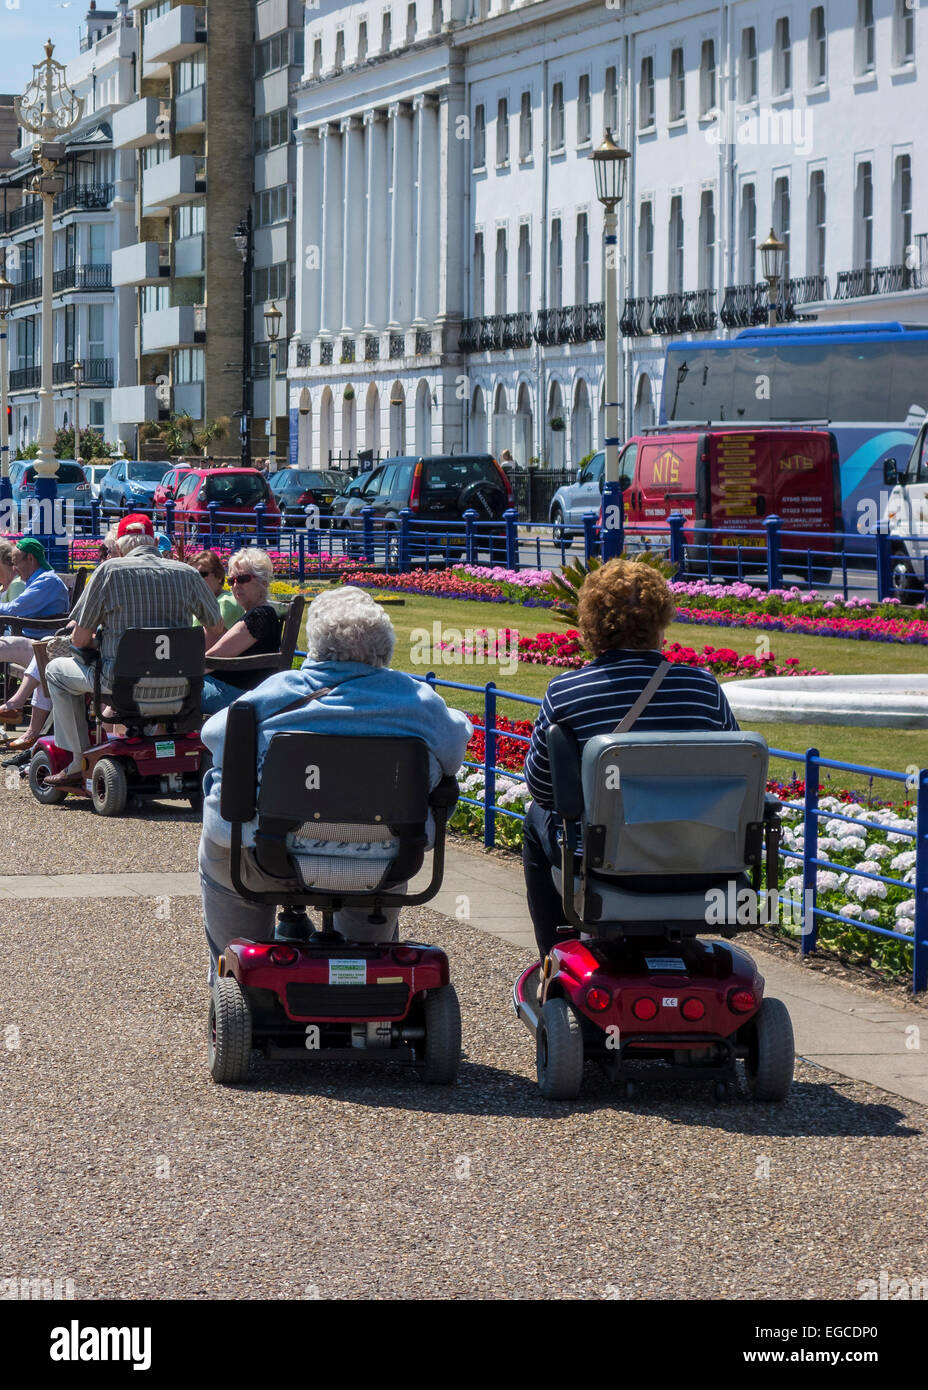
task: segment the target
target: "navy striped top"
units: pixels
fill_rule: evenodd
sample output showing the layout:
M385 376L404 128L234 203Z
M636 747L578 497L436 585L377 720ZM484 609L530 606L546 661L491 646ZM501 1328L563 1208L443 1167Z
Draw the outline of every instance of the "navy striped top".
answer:
M549 684L534 729L524 768L530 795L543 807L553 807L553 793L544 731L554 722L571 728L581 749L593 736L611 733L635 702L664 657L657 651L618 650L605 653L584 667L558 676ZM630 732L734 731L739 728L717 679L707 670L674 663Z

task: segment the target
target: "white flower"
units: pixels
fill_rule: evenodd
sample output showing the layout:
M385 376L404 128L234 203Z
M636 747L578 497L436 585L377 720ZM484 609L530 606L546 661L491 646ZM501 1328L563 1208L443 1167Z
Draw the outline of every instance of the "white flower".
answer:
M856 872L861 874L866 873L873 873L877 874L881 871L878 861L865 859L856 866Z
M838 842L840 848L839 852L856 851L866 850L866 842L863 837L855 835L848 836L843 836Z
M914 866L916 859L916 852L911 850L898 853L890 860L890 868L896 870L906 869Z
M907 917L898 917L896 923L897 930L910 935L914 934L915 926L914 919Z
M816 884L818 889L822 891L830 891L835 890L844 883L847 878L846 874L840 875L828 870L818 870L816 877Z
M860 904L852 903L844 905L841 909L842 915L854 918L859 918L864 910Z
M903 882L907 884L914 884L915 882L916 872L914 867L907 870L903 875Z
M887 894L887 884L855 876L851 876L846 885L846 892L850 895L862 900L872 897L885 898Z
M893 854L889 846L879 842L869 844L868 849L871 856L876 859L881 860Z
M914 897L897 905L895 909L895 917L913 917L916 909L916 903Z
M794 874L785 881L783 889L784 893L789 894L798 893L802 891L803 883L803 878L802 874Z
M830 853L841 850L844 846L842 840L837 837L825 835L820 837L818 841L818 848L825 853Z
M868 922L873 923L879 922L880 915L878 911L872 908L865 908L861 914L863 919Z

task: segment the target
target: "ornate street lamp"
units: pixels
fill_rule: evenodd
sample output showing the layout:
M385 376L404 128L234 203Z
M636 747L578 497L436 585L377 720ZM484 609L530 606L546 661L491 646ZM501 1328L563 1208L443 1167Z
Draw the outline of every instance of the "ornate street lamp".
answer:
M12 497L9 475L10 453L7 405L8 401L8 332L7 321L11 310L13 286L5 277L5 267L0 273L0 501Z
M590 156L593 163L597 198L604 205L605 281L604 291L605 311L605 426L606 430L603 505L604 524L602 530L603 559L612 558L620 553L622 546L621 528L609 524L613 517L621 515L621 492L618 479L618 315L617 296L618 222L616 208L625 192L629 152L615 145L611 130L607 128L603 142Z
M273 302L264 312L266 335L269 345L269 384L268 470L271 474L277 470L276 441L276 404L277 344L282 316L281 312Z
M74 385L74 454L75 462L80 466L80 389L82 382L84 368L81 360L76 359L72 365L72 374Z
M767 281L768 291L768 327L777 327L777 289L783 273L786 244L778 240L772 227L769 236L759 247L763 278Z

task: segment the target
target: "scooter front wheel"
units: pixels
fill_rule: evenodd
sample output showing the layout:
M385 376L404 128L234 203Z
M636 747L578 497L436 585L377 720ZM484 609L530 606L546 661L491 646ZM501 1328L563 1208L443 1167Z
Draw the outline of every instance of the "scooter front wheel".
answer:
M547 1000L541 1012L536 1037L536 1059L538 1084L542 1094L548 1100L570 1101L576 1099L581 1089L584 1060L582 1034L580 1021L575 1011L565 999L556 997Z
M55 771L50 757L45 749L39 749L32 757L29 770L29 783L30 789L37 800L41 803L47 805L57 805L62 803L67 795L66 791L55 787L49 787L45 785L47 777Z

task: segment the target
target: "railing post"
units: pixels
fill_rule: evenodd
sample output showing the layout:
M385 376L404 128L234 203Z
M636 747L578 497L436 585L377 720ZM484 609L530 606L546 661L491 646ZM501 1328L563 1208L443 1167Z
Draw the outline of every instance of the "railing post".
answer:
M919 775L916 815L915 904L913 938L913 992L928 990L928 770L923 769Z
M882 603L892 596L892 566L890 536L887 524L881 520L878 524L875 534L876 552L876 573L878 601Z
M101 505L98 497L92 497L90 505L91 538L95 539L99 536L100 524Z
M674 512L669 515L668 520L670 534L669 545L669 560L678 567L673 578L680 579L685 575L685 551L683 533L685 519L683 513Z
M477 514L474 509L467 509L463 515L465 526L465 560L468 565L474 565L476 561L476 538L475 525Z
M583 517L584 543L584 558L587 566L596 553L597 549L595 530L597 515L593 512L586 512Z
M602 499L602 510L601 550L603 562L620 556L624 548L624 496L618 481L604 484Z
M405 507L400 510L399 516L400 524L398 542L398 572L403 573L409 572L411 568L410 545L410 524L412 516L411 508Z
M306 538L309 537L309 552L315 554L319 549L319 508L314 504L308 504L305 508L305 528L300 534L301 543L305 544Z
M485 811L484 846L492 849L495 845L495 774L497 752L496 719L496 684L490 681L485 688L484 732L485 740L484 765L484 807Z
M362 525L362 541L363 557L370 562L374 562L374 541L373 518L373 509L368 505L361 509Z
M165 532L173 542L174 537L175 515L175 502L173 498L167 498L165 504Z
M506 524L506 565L509 570L518 571L520 566L518 531L518 512L513 508L509 508L504 513L503 518Z
M805 956L815 949L817 941L817 926L814 913L817 899L817 866L810 861L818 859L818 816L814 813L818 811L820 770L818 762L819 750L813 748L806 751L805 768L803 867L802 920L801 954Z
M779 589L781 582L780 557L780 536L781 522L779 517L772 515L764 518L764 525L767 535L767 570L768 590Z
M256 527L256 543L258 547L264 548L266 544L265 525L266 503L262 502L255 503Z
M210 548L215 549L218 539L217 514L218 516L219 506L218 502L212 501L207 504L209 515L210 539Z
M298 577L301 582L305 580L305 533L301 532L297 536L298 544Z

